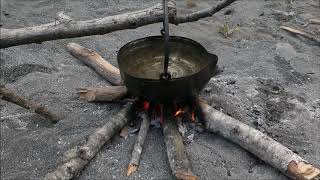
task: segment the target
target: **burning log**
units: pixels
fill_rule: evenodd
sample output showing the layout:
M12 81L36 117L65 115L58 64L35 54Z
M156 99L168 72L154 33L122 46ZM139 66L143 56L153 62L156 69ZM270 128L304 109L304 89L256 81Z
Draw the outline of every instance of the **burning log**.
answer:
M53 123L57 123L59 119L59 117L55 114L48 110L45 106L38 104L35 102L27 99L18 95L14 92L10 90L3 87L0 87L0 98L4 100L15 104L29 110L42 116L49 120Z
M119 112L109 120L106 124L99 128L95 130L93 134L90 135L85 143L80 146L76 153L69 153L73 150L69 150L67 154L72 154L72 156L67 159L65 163L61 165L53 172L46 175L45 178L46 180L71 179L79 175L83 169L97 153L105 143L109 141L124 125L128 123L129 119L129 115L131 114L132 107L134 103L129 101L126 106Z
M164 113L163 132L166 146L168 159L172 172L177 179L188 180L197 180L198 178L194 174L192 171L192 168L190 160L188 158L182 138L179 132L174 118L172 113L168 107L164 107Z
M70 43L66 46L71 54L82 62L87 65L93 69L100 75L106 79L113 85L122 85L119 69L115 67L111 64L109 63L96 52L90 49L86 48L83 47L78 44L74 43Z
M128 167L127 174L127 176L129 176L135 172L138 168L142 151L143 149L143 145L145 141L150 125L150 119L146 112L142 112L141 116L143 120L141 124L141 125L136 142L135 143L134 148L132 152L132 157Z
M127 88L124 86L108 86L104 87L99 87L79 88L78 91L79 96L80 94L80 99L84 99L88 101L89 102L110 102L117 101L121 99L127 95Z
M312 165L289 149L273 139L259 131L229 116L211 107L203 101L200 101L199 104L202 110L204 117L204 122L207 129L208 130L214 133L216 133L241 146L272 166L278 169L285 174L290 177L295 179L304 180L308 180L315 179L320 177L320 169Z
M158 23L163 21L163 10L161 4L158 4L152 7L137 11L118 15L110 16L102 18L83 21L76 21L62 13L58 14L58 17L55 22L37 26L14 29L10 29L0 28L0 32L1 36L0 41L0 48L5 48L24 44L39 43L47 41L61 39L95 35L100 35L105 34L119 30L128 29L133 29L150 24ZM196 21L202 18L209 17L224 8L228 6L236 0L226 0L216 6L192 13L184 15L176 16L175 0L169 0L169 14L171 23L176 24Z

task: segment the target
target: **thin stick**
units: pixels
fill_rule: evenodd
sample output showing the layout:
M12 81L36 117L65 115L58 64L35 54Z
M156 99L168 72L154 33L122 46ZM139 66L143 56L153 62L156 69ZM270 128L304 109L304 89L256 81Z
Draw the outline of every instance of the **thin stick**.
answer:
M141 117L143 120L138 134L137 139L135 143L134 148L132 152L132 157L130 162L128 166L127 175L128 176L129 176L135 172L138 168L142 151L143 150L143 146L148 132L150 124L150 119L146 112L141 113Z
M80 99L84 99L88 101L89 102L112 102L120 100L127 95L127 88L124 86L107 86L105 87L98 87L80 88L78 89L78 93L80 97Z
M268 163L272 166L276 168L290 177L301 180L306 180L315 179L320 177L320 170L316 167L312 165L289 149L273 139L259 131L229 116L211 107L203 101L199 100L199 104L202 110L204 117L204 122L207 129L212 132L218 134L239 145L245 149L252 153L262 160Z
M281 26L280 27L280 28L290 32L301 36L308 39L313 41L319 45L320 45L320 39L317 38L305 32L295 29L289 27Z
M163 132L167 151L167 155L170 166L173 174L177 179L188 180L197 180L198 178L196 177L192 171L192 168L190 160L188 158L182 138L178 130L178 128L172 113L168 107L164 107L164 113Z
M79 60L93 69L100 75L110 82L113 85L121 85L121 79L119 69L115 67L111 64L109 63L96 52L90 49L86 48L83 47L78 44L74 43L68 43L67 47L70 53Z
M70 157L66 161L66 162L59 166L57 168L54 172L47 174L45 177L46 180L58 180L62 179L64 180L71 179L79 175L84 168L97 153L105 143L106 143L129 121L129 117L134 102L128 102L126 106L119 112L114 116L103 126L95 130L93 134L90 135L85 143L81 145L76 153L69 153L74 155ZM67 152L67 154L75 149L75 147Z
M224 8L230 5L237 0L226 0L221 3L215 6L205 9L192 13L184 15L180 15L176 17L174 24L186 23L187 22L198 21L198 20L203 18L210 17L214 14L218 12Z
M152 7L137 11L118 15L110 16L102 18L83 21L76 21L64 14L59 14L56 22L37 26L14 29L10 29L0 28L0 48L5 48L24 44L39 43L47 41L61 39L95 35L100 35L124 29L133 29L150 24L158 23L163 21L163 12L161 3ZM196 21L202 18L209 17L224 8L228 6L236 0L226 0L216 6L186 15L176 16L175 0L169 0L169 11L170 23L177 24Z
M3 87L0 87L0 98L7 101L15 104L29 110L30 111L38 114L44 117L49 120L53 123L57 123L59 119L59 117L55 114L49 111L45 106L38 104L35 102L27 99L18 95L14 92L11 90L7 89Z

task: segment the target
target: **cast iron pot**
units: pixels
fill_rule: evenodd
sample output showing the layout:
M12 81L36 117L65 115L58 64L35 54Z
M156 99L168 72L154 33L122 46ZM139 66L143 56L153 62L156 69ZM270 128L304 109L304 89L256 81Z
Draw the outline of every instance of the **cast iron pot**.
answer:
M169 72L171 75L171 79L167 80L160 79L160 75L163 71L164 56L163 53L164 43L163 36L152 36L130 42L122 47L119 51L117 57L119 67L122 79L130 94L138 97L142 97L152 101L169 101L175 99L180 99L194 97L198 95L214 74L218 58L216 55L208 53L204 47L195 41L187 38L176 36L170 36L169 44L170 52Z

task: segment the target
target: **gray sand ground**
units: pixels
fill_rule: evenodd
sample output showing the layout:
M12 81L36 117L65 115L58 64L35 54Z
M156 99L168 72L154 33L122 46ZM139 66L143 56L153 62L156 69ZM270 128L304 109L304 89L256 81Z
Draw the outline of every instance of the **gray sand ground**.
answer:
M290 5L284 0L240 0L227 9L233 10L230 15L224 15L225 10L209 18L194 22L171 27L172 34L191 38L201 43L211 52L219 56L219 66L222 71L210 81L202 95L215 107L268 134L314 164L320 164L320 136L319 132L320 106L320 48L308 40L291 35L279 29L280 24L301 28L308 18L320 15L319 7L316 0L305 1L297 0ZM1 145L1 179L37 179L54 170L61 162L65 151L84 141L85 137L106 121L121 108L121 104L111 103L89 103L79 100L75 92L77 87L95 86L109 84L104 79L70 55L66 50L66 44L72 41L95 50L115 65L117 50L126 43L135 39L158 34L162 24L153 24L133 30L125 30L104 35L54 41L8 48L1 51L1 82L18 93L41 103L66 117L56 125L51 125L40 117L12 104L0 101ZM195 173L202 179L288 179L279 172L261 161L245 150L221 137L205 132L195 134L194 141L186 145ZM58 0L1 0L1 26L5 28L15 28L42 24L54 21L56 12L64 11L76 19L82 20L122 13L147 7L161 1L107 0ZM116 137L102 149L82 173L79 179L172 179L167 159L161 130L153 127L147 139L139 171L129 178L124 176L136 136L123 139ZM240 30L227 39L218 33L218 29L227 20L230 26L240 25ZM199 1L198 6L192 9L187 9L183 1L178 1L179 12L185 13L206 7L219 1ZM292 11L296 14L290 18L273 15L271 9ZM306 30L319 35L320 26L310 25Z

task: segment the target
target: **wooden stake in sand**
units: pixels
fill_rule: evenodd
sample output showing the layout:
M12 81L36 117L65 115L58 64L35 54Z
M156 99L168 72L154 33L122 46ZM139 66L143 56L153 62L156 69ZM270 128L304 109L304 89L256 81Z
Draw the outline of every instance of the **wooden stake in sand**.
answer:
M122 85L119 69L115 67L103 58L96 52L90 49L86 48L83 47L78 44L74 43L68 43L67 47L70 53L82 62L87 65L93 69L100 75L106 79L113 85Z
M301 36L315 42L318 45L320 45L320 39L319 39L315 37L310 34L306 33L306 32L295 29L288 27L284 26L280 26L280 28L290 32Z
M145 141L149 129L150 123L150 118L146 112L142 112L141 115L142 120L143 118L141 125L137 138L137 139L135 143L134 148L132 152L132 157L130 162L128 166L127 175L128 176L129 176L135 172L138 168L142 151L143 149L143 145Z
M308 180L315 179L320 177L320 169L312 165L289 149L273 139L259 131L229 116L211 107L203 101L199 100L199 104L202 110L204 117L204 122L207 130L218 134L239 145L245 149L252 153L262 160L268 163L272 166L276 168L290 177L295 179L302 180Z
M44 106L40 105L33 101L27 99L18 95L14 92L10 90L3 87L0 87L0 98L7 101L15 104L29 110L38 114L44 117L49 120L53 123L57 123L59 119L59 117L55 114L51 112Z
M45 176L45 180L58 180L62 179L64 180L71 179L79 175L83 169L97 153L105 143L106 143L126 124L127 124L130 119L130 115L132 110L133 102L128 102L125 107L114 116L103 126L95 130L93 134L90 135L85 143L81 145L75 154L70 152L73 156L69 157L66 162L59 166L54 172L50 173ZM68 154L70 153L65 153Z
M197 180L198 178L194 174L192 171L192 168L190 160L188 158L183 141L172 113L168 107L164 107L164 113L163 132L167 151L167 155L171 170L173 174L177 179L186 180Z
M99 87L79 88L78 91L79 96L80 94L80 99L84 99L88 101L89 102L112 102L120 100L127 95L127 88L124 86L107 86L105 87Z

